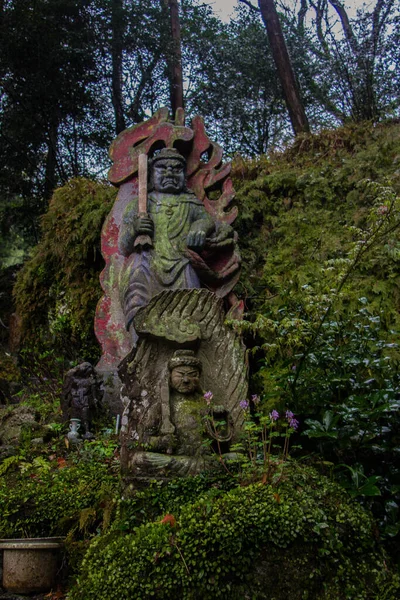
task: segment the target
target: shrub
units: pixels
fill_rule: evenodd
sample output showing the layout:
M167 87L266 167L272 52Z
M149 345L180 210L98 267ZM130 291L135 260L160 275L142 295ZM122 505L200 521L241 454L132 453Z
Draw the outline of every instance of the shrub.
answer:
M396 580L385 567L385 558L376 541L373 522L368 514L358 505L350 500L344 491L310 469L293 465L277 486L257 484L217 492L206 490L182 505L161 503L159 519L134 526L130 532L121 533L118 522L114 523L112 532L93 541L85 558L77 584L69 596L70 600L107 600L114 598L129 600L152 598L169 599L254 598L269 599L336 598L378 598L385 585L393 587L393 599L399 589ZM154 500L154 489L143 493ZM165 515L164 511L173 506L176 512Z
M13 456L4 460L0 474L0 538L27 537L44 537L68 534L72 537L83 538L94 534L103 522L106 526L118 494L118 477L110 471L109 465L102 455L96 457L92 451L88 457L83 456L76 462L61 457L38 455L30 460L23 456Z

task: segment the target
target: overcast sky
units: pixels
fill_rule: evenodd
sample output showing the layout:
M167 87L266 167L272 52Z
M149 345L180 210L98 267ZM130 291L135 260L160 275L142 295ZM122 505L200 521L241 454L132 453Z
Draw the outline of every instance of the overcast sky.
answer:
M211 5L214 11L220 18L224 20L229 20L230 13L233 13L234 8L237 4L237 0L207 0L203 3Z
M223 20L228 21L230 16L233 12L238 3L238 0L204 0L204 3L212 6L216 14ZM348 11L349 16L353 16L351 15L354 14L356 8L362 6L362 4L371 4L372 2L361 0L345 0L344 3ZM293 4L296 0L287 0L287 4ZM257 0L252 0L253 5L257 5L258 4Z

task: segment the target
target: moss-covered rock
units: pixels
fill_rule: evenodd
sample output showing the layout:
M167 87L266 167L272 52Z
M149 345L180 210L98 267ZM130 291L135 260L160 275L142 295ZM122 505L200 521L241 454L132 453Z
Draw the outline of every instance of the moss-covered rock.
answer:
M225 490L211 486L200 491L196 478L189 480L184 491L185 501L180 508L173 493L170 500L174 513L170 513L164 492L159 491L162 500L159 518L139 524L126 531L127 515L115 522L112 533L94 540L85 558L77 585L68 598L72 600L107 600L117 597L121 600L156 598L171 599L252 598L271 600L370 598L396 598L397 581L386 566L385 557L376 539L374 524L369 514L350 499L343 490L308 468L293 465L285 470L273 485L257 484ZM154 507L157 502L154 487L141 493L141 502L131 501L131 511L140 519L140 506L145 506L144 499ZM394 593L385 596L385 586L392 587ZM187 491L192 481L192 499Z

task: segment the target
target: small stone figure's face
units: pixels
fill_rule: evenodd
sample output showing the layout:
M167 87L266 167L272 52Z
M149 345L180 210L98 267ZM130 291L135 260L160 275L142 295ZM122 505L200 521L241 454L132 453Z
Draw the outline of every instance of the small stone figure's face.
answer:
M152 176L155 191L166 193L179 194L183 190L185 182L185 171L184 164L179 160L167 158L165 159L161 159L154 164Z
M184 394L189 394L193 393L199 389L199 378L200 374L198 369L194 367L190 366L182 365L183 366L174 367L171 372L170 378L171 382L171 387L178 392Z

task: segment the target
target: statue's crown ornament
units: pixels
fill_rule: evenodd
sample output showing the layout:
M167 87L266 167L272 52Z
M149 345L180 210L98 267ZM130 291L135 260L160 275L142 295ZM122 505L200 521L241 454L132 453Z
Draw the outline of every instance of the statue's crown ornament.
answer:
M171 160L171 159L180 161L182 163L186 166L186 161L185 157L180 154L178 150L174 148L164 148L159 152L155 154L151 160L152 166L156 163L161 160Z
M193 350L185 350L177 350L169 361L168 364L168 368L170 371L175 368L179 366L188 366L197 368L201 372L202 368L202 364L200 360L195 357Z

